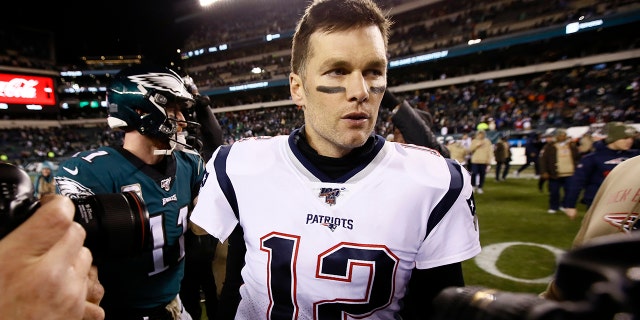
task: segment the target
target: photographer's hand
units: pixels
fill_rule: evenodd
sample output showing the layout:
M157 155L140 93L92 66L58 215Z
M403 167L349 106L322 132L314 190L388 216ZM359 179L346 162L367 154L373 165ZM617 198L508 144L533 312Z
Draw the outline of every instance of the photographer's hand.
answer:
M98 271L96 266L92 266L89 272L89 276L88 289L87 296L85 304L85 310L83 320L101 320L105 318L105 312L99 305L104 295L104 287L100 283L98 279Z
M90 274L92 259L91 251L82 245L86 234L82 226L72 221L75 210L71 200L63 196L53 195L42 200L41 207L29 218L0 241L0 296L0 319L104 319L104 311L95 303L102 298L101 286Z

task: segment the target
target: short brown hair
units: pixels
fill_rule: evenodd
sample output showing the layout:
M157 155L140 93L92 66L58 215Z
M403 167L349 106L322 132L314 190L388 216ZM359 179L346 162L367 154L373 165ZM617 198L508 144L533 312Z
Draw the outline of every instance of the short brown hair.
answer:
M309 40L312 34L318 31L329 33L374 25L378 27L382 34L384 40L385 49L387 48L390 29L392 23L382 12L376 3L371 0L316 0L307 7L302 17L298 22L293 38L291 60L291 71L299 75L303 72L307 60L312 54L309 44Z

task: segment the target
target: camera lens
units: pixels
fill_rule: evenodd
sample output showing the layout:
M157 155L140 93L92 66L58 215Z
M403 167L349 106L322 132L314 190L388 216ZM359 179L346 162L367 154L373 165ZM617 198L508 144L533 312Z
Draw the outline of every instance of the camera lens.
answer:
M82 225L87 234L85 245L94 255L94 259L104 256L116 257L121 256L129 256L137 254L150 246L149 241L150 237L149 214L144 203L135 192L123 192L125 193L99 194L77 199L73 199L76 209L74 220Z
M1 239L25 221L38 206L34 198L34 187L27 173L21 169L13 165L6 163L0 163L0 239Z
M136 192L129 191L121 193L114 193L98 194L80 198L71 199L75 207L74 221L82 225L86 232L85 245L92 252L94 260L98 260L105 256L112 257L125 257L138 254L152 246L150 230L149 214L145 204ZM32 215L39 207L40 203L34 197L34 187L27 173L23 170L13 165L5 163L0 163L0 239L17 227Z
M443 320L461 319L470 320L508 320L531 319L566 319L564 318L556 318L558 310L556 302L546 300L533 294L504 292L493 289L474 286L466 287L452 287L442 290L439 295L435 298L434 303L437 315L434 319ZM542 307L545 311L545 316L540 318L536 317L531 318L532 310Z

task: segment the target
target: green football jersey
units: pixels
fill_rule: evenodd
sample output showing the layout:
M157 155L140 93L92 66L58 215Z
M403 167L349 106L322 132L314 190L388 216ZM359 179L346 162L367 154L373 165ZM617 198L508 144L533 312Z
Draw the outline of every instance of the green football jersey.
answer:
M108 147L102 147L95 150L82 152L61 163L55 177L57 192L71 198L82 198L90 195L136 191L148 208L152 242L145 252L124 258L104 258L97 262L99 279L105 289L105 295L101 303L107 312L111 308L125 309L130 308L150 308L169 303L179 293L181 280L184 272L184 233L187 229L188 212L193 200L197 195L204 173L204 163L199 155L177 151L166 157L161 165L151 166L146 164L125 149Z

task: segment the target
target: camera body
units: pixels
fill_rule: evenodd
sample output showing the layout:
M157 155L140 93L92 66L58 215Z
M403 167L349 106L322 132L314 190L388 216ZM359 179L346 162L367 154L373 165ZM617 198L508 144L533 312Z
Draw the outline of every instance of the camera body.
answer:
M151 247L151 235L148 210L142 199L134 192L125 192L121 193L99 194L77 199L72 199L75 208L74 221L80 224L86 231L85 245L92 252L95 262L105 258L129 257L138 254ZM0 163L0 239L12 231L29 218L40 206L40 202L35 199L33 183L27 173L18 167L7 163Z
M640 320L640 254L640 232L632 232L628 234L620 234L605 236L595 239L587 245L569 251L560 260L556 271L555 284L564 301L558 301L542 298L534 294L506 292L477 286L459 287L450 287L443 290L434 300L437 320L473 319L494 320L607 320L617 319Z

